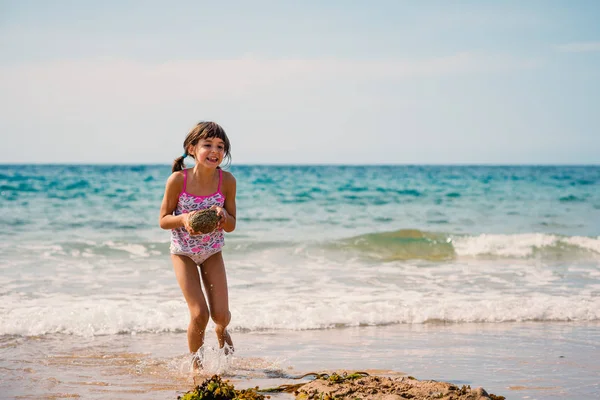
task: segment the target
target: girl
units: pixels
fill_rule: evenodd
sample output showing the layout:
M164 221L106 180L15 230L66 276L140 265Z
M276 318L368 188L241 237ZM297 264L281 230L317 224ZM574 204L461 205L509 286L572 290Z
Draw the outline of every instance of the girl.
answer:
M227 345L224 351L233 350L233 344L230 336L226 329L231 319L228 302L228 292L226 275L221 249L224 244L223 231L230 232L234 230L236 225L236 181L232 174L221 169L220 164L225 159L230 162L230 142L223 128L214 122L199 122L188 134L183 144L184 154L173 162L172 174L167 180L165 192L160 211L159 225L163 229L171 229L171 241L170 252L177 280L189 307L190 321L187 332L189 351L196 355L204 342L205 330L210 315L216 325L216 333L220 349ZM208 234L195 233L189 224L189 218L192 213L207 208L214 208L220 218L216 229ZM188 155L195 160L195 167L186 169L183 161ZM201 361L195 358L194 367L201 367ZM201 286L202 280L206 294L205 299ZM198 265L202 276L200 280Z

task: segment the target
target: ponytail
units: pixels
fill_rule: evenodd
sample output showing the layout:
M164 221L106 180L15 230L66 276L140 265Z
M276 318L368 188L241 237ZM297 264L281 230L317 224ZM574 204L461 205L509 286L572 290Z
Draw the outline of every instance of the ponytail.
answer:
M174 160L172 167L172 172L180 171L184 169L185 168L184 159L186 155L182 155Z

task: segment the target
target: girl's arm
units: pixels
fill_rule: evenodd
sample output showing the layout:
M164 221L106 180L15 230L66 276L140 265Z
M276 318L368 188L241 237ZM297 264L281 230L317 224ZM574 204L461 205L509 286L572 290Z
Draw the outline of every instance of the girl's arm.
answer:
M185 222L189 215L183 214L175 216L173 213L177 205L179 196L183 188L184 180L184 175L179 171L173 173L167 180L165 191L160 210L159 225L162 229L173 229L185 226Z
M225 195L224 210L226 212L220 212L218 213L223 216L218 226L226 232L232 232L236 226L236 202L235 198L236 194L236 180L232 174L224 171L223 174L223 194Z

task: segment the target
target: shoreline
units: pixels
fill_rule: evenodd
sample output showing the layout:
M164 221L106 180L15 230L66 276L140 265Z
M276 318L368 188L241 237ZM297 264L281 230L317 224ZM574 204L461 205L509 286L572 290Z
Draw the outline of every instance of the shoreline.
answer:
M570 323L529 322L525 323L396 325L305 331L232 332L237 353L231 357L223 357L216 348L216 340L211 330L207 333L206 370L196 380L220 374L240 389L255 387L272 387L290 382L289 377L320 371L366 371L374 375L413 376L417 379L452 383L457 386L482 387L489 393L508 398L594 398L600 394L600 385L597 381L600 371L600 363L595 356L600 349L600 322ZM83 398L110 398L133 399L144 393L148 399L176 398L194 387L194 376L190 374L185 333L148 334L81 337L59 335L3 338L0 342L0 366L5 373L0 391L12 397L36 398L41 395L54 396L78 395ZM294 397L278 395L281 399Z

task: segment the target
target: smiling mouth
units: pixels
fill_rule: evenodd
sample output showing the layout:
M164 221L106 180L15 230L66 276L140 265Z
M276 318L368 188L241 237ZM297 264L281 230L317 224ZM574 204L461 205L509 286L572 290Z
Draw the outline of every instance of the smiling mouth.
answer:
M207 160L211 162L217 162L218 160L218 158L216 157L208 157Z

